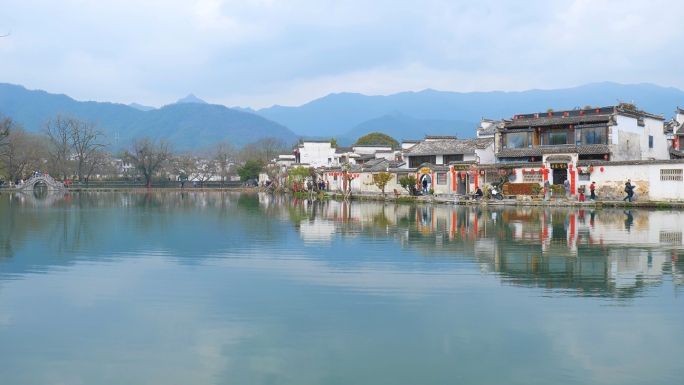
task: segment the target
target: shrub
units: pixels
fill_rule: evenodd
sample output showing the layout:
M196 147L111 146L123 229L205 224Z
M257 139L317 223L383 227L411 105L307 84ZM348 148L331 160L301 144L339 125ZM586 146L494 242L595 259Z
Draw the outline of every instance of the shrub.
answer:
M538 194L541 190L541 186L536 183L508 183L504 185L504 195L534 195ZM535 185L536 187L536 193L535 190Z

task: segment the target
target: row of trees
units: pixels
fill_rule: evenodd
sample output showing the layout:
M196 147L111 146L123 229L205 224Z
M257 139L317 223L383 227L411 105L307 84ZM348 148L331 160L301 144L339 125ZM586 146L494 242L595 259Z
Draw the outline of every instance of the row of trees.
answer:
M203 149L179 151L167 139L155 139L145 136L132 139L124 149L112 156L110 143L96 121L83 120L71 115L57 114L43 122L40 134L33 134L26 131L23 126L11 117L0 114L0 175L11 181L25 178L37 171L45 171L63 180L74 179L83 180L97 174L113 176L118 176L120 172L115 157L132 165L126 176L138 177L150 183L154 178L166 178L170 174L180 175L181 180L195 180L202 183L220 176L221 183L227 181L234 175L240 175L243 180L256 179L262 170L269 169L266 164L289 148L283 140L275 138L265 138L249 144L240 149L228 141L221 141Z
M103 132L97 127L97 123L78 119L74 116L57 114L44 122L41 128L41 134L33 134L26 131L21 123L17 122L11 117L0 114L0 172L10 180L21 179L33 172L40 171L46 171L66 179L70 176L74 176L80 181L96 172L102 172L102 167L109 166L107 162L108 157L105 151L109 144Z

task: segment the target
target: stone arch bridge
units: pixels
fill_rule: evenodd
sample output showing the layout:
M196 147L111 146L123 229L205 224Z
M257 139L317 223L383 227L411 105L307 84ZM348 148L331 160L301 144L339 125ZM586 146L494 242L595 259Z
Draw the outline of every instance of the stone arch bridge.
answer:
M65 188L61 182L55 181L53 177L48 174L39 174L41 175L36 175L24 181L24 183L16 187L19 190L31 190L38 184L45 184L49 190L64 190Z

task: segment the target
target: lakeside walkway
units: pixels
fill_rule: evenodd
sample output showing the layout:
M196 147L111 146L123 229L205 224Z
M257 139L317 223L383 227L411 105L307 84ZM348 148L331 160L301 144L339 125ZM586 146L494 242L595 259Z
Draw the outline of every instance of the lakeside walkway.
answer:
M553 201L505 199L501 200L491 200L483 199L479 201L469 200L457 200L455 196L424 196L410 197L406 195L395 197L393 193L387 193L384 197L379 194L357 193L352 196L351 200L414 203L427 203L442 204L494 206L530 206L594 208L599 209L605 207L628 208L655 208L684 209L684 202L662 201L635 201L628 203L621 200L598 200L594 202L558 199ZM171 188L163 187L153 188L139 187L121 187L113 188L91 187L79 187L60 190L65 194L86 192L123 192L144 194L149 193L186 193L209 192L260 192L264 191L253 187L207 187ZM10 188L0 188L0 193L22 192L22 190ZM338 200L342 195L331 191L328 196Z

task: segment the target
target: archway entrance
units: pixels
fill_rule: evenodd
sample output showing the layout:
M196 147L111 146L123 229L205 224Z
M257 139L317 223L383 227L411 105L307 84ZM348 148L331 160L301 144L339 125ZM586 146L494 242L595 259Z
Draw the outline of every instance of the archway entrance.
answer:
M41 181L37 181L33 186L33 193L34 197L39 198L43 198L47 196L48 194L48 186L45 182Z
M553 173L552 179L554 185L563 185L566 180L567 180L568 176L568 164L563 164L557 163L559 164L551 164L550 167Z

